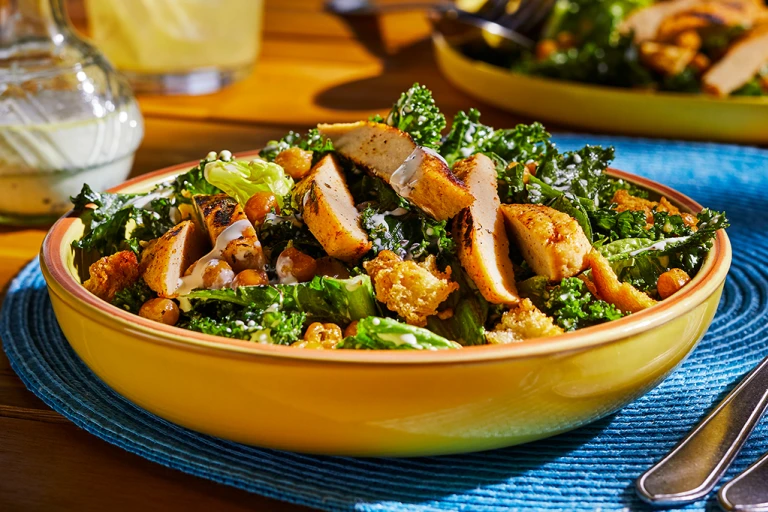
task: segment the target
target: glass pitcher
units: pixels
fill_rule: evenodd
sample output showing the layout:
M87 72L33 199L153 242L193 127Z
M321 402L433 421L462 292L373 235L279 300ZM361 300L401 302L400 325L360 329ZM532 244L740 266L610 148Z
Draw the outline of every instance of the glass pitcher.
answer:
M77 36L65 16L63 0L0 0L0 192L0 224L26 224L50 222L70 208L69 197L77 194L85 182L95 190L103 190L124 181L131 169L134 153L143 136L143 120L129 87L97 50Z

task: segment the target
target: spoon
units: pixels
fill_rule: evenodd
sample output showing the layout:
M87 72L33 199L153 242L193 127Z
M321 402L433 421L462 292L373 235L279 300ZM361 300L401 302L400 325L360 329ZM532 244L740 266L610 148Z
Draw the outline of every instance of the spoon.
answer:
M457 49L465 48L471 45L475 47L475 51L483 51L503 57L521 49L532 49L535 45L534 41L520 33L497 23L456 9L441 11L430 11L429 17L435 31L441 35L449 45Z

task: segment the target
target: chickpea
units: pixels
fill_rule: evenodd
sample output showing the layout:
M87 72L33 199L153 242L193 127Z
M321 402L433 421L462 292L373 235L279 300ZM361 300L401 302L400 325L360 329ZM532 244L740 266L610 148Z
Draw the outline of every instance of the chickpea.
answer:
M329 349L334 348L335 345L342 340L342 330L337 324L331 323L322 324L319 322L315 322L310 324L305 332L303 339L306 343L305 348L309 344L318 344L325 348Z
M203 273L203 284L206 289L220 289L226 287L231 284L235 277L234 272L229 264L223 260L213 259L206 263Z
M178 322L180 314L179 308L173 300L165 298L155 298L147 301L142 305L139 311L139 316L168 325L174 325Z
M279 254L276 264L277 273L281 280L288 281L294 280L298 282L305 282L309 281L316 275L317 267L317 263L315 259L299 250L294 247L288 247Z
M545 60L555 53L559 50L557 43L553 40L546 39L539 42L536 47L535 51L537 59L541 61Z
M262 191L254 194L246 203L244 210L248 219L254 226L258 226L262 224L267 214L273 210L279 215L280 209L276 197L270 192Z
M661 299L666 299L678 291L691 280L690 276L684 271L678 268L674 268L660 275L657 284L657 290Z
M190 204L183 203L178 206L181 219L185 220L194 218L194 207Z
M345 328L343 333L344 337L349 337L354 336L356 335L358 330L357 327L359 322L356 320L352 322Z
M282 167L286 173L296 180L300 180L311 171L313 152L304 150L297 147L292 147L281 152L276 156L274 162Z
M262 270L250 269L246 269L237 274L231 284L232 288L238 288L241 286L261 286L269 284L269 279L266 273Z
M346 279L350 277L349 271L345 265L338 260L329 256L316 259L316 275L323 276L327 276L342 279Z

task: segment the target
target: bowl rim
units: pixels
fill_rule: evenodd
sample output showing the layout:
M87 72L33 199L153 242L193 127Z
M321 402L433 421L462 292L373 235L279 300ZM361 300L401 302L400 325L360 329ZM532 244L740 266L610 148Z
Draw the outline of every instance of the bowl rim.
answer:
M146 341L222 357L265 357L326 363L394 365L474 363L547 356L589 349L640 334L680 317L706 301L724 281L731 263L731 245L724 230L718 231L711 250L699 272L682 291L646 310L606 323L548 338L537 338L514 344L465 347L460 350L418 351L366 350L301 350L289 346L262 344L205 334L151 321L112 305L90 293L69 271L64 256L71 248L66 242L68 233L80 220L71 210L54 224L43 241L40 256L41 268L50 292L84 315L100 323L110 323L133 334L137 342ZM608 173L662 195L689 212L701 211L701 205L679 192L648 179L609 167ZM113 188L109 192L138 191L169 179L198 165L197 160L163 168L129 180ZM236 158L251 158L259 154L257 150L237 153Z

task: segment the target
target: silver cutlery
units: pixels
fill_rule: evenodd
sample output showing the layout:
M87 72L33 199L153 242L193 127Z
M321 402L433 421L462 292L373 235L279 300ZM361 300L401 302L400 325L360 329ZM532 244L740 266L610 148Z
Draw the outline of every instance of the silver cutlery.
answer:
M656 505L677 505L694 502L709 494L733 461L768 407L768 358L766 358L741 381L732 392L667 455L642 475L636 482L637 493L646 502ZM768 458L764 458L725 486L721 492L721 503L730 510L767 510L766 497L768 490ZM740 508L737 503L763 499L763 508Z

